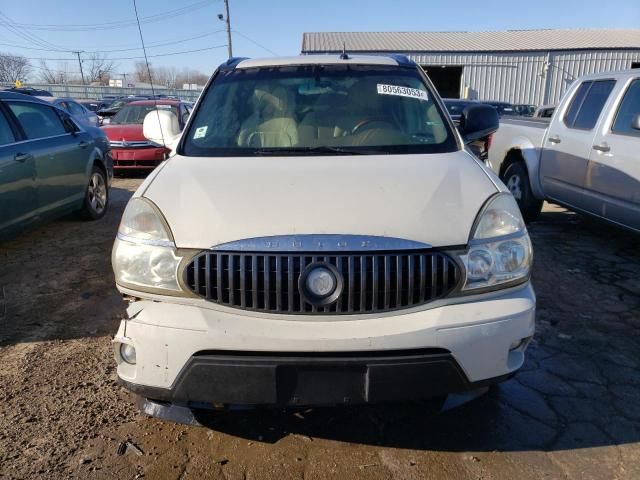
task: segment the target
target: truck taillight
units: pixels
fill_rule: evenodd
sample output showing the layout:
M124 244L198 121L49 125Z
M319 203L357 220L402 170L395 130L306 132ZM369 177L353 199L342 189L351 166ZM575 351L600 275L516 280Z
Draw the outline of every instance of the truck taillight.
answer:
M486 149L487 152L490 148L492 143L493 134L491 134L487 136L485 149Z

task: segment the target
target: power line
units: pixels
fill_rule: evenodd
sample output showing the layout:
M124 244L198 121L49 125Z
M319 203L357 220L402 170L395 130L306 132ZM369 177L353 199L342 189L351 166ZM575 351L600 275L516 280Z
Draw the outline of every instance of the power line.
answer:
M202 38L226 31L223 29L215 31L177 40L162 42L150 45L147 45L147 48L153 48L187 42L193 40ZM106 53L121 52L141 50L141 47L136 47L134 48L128 48L104 50L84 50L84 53L90 54L93 53ZM37 48L7 43L0 43L0 45L10 46L23 49L39 51L52 51L51 47L44 50L44 48ZM72 51L74 47L70 47L62 49L52 50L56 52L65 52Z
M241 36L252 43L270 53L275 56L279 56L277 53L265 46L252 39L246 35L239 31L234 29L233 32Z
M17 27L25 28L31 30L54 31L82 31L107 30L133 27L137 25L136 20L128 20L119 20L115 21L90 24L43 24L21 23L15 23ZM186 6L141 18L139 23L152 23L169 19L203 8L214 3L212 0L204 0Z
M176 52L172 52L160 54L148 55L148 58L152 58L169 56L192 53L206 51L215 49L219 48L223 48L227 47L227 44L223 44L219 45L216 45L199 49L180 51ZM36 57L25 57L26 59L31 60L59 61L70 61L75 60L70 58L58 58ZM144 56L134 56L132 57L126 57L108 58L108 60L131 60L144 59Z
M54 49L54 50L59 49L59 47L40 38L35 35L25 32L20 31L17 27L14 26L14 22L7 16L0 11L0 26L3 26L12 33L27 41L28 43L47 48Z

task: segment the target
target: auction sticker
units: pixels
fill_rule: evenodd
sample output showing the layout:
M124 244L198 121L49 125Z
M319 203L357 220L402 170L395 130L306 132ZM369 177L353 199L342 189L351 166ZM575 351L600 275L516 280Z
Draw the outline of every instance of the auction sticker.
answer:
M382 94L400 96L414 98L421 100L428 100L428 96L426 91L421 90L402 86L398 86L381 84L377 84L377 93Z
M197 139L205 137L208 129L208 126L204 126L197 128L193 137L193 139Z

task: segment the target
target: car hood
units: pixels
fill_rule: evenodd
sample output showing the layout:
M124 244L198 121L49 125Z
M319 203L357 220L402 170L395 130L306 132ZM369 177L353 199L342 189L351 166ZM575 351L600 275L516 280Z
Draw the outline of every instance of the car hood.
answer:
M143 125L139 124L132 124L114 125L110 124L102 127L107 136L111 140L120 140L124 139L128 141L139 141L146 140L143 134Z
M480 165L465 152L442 154L416 155L371 155L300 157L172 157L144 190L137 192L156 204L166 218L178 247L204 249L236 240L275 235L342 234L391 237L422 242L436 247L466 244L476 215L488 197L498 190Z

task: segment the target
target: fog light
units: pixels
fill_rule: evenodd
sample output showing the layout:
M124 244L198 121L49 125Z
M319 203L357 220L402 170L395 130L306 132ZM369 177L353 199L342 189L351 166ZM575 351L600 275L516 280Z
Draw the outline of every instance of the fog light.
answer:
M132 365L136 365L136 351L134 346L130 344L124 344L124 343L120 345L120 354L123 360L127 363Z

